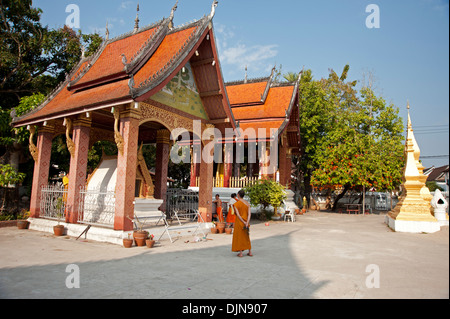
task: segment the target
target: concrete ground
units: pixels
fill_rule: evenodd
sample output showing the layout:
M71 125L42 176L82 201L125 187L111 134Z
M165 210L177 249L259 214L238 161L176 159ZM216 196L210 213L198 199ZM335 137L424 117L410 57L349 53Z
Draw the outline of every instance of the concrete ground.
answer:
M173 244L164 239L152 249L137 247L126 249L117 245L80 240L68 237L55 237L51 234L28 230L19 230L14 227L0 229L0 298L87 298L216 299L231 299L330 298L449 298L449 227L442 227L440 232L429 234L394 233L384 223L384 215L353 215L318 212L311 212L297 218L296 223L270 222L269 226L255 221L251 228L251 235L254 257L238 258L231 250L231 236L224 234L209 234L206 241L195 242L193 236L181 237ZM66 284L76 274L66 267L71 264L77 265L79 270L80 288L68 289Z

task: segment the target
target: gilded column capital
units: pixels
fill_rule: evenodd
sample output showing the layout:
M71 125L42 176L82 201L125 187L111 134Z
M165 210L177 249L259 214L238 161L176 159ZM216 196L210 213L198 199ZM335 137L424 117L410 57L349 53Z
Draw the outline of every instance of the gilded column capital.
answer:
M162 129L157 131L157 137L156 139L158 144L162 143L163 144L170 144L170 131L166 129Z
M73 123L72 121L73 126L80 126L87 127L91 127L92 122L92 118L91 117L87 117L86 114L81 114L83 115L79 115L75 120L74 118Z
M120 112L120 118L132 118L140 120L141 118L141 113L142 115L140 108L135 108L134 102L129 105L125 105L127 106L122 110Z
M45 133L51 133L53 134L55 130L55 126L53 122L51 121L43 125L38 128L38 132Z

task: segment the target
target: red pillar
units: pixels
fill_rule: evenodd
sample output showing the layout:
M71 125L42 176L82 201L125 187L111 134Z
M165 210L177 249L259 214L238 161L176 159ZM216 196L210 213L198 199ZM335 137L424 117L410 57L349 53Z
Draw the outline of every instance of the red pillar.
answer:
M223 154L224 158L224 185L222 185L226 188L230 187L230 177L232 176L233 172L233 143L225 143L224 146Z
M291 183L292 159L292 149L290 148L288 148L286 158L286 185L287 189L290 189L291 187Z
M161 199L165 200L167 189L167 184L168 166L170 146L170 131L164 129L157 131L156 162L155 173L155 192L154 197L157 199ZM160 209L164 211L165 205L164 203Z
M30 203L30 216L34 218L39 218L40 210L40 205L41 191L42 187L48 185L49 172L51 153L52 142L53 136L53 127L48 125L44 127L40 127L38 133L36 146L38 151L37 158L35 162L33 177L32 188Z
M139 124L139 114L136 109L128 108L120 113L120 133L123 138L123 152L119 148L117 168L116 194L115 197L115 208L114 229L119 230L128 231L133 229L133 225L132 220L134 216L135 187L136 177L137 158L138 146Z
M66 222L74 224L78 222L78 215L83 213L79 210L80 188L86 185L86 179L89 145L89 141L91 121L89 118L83 117L74 121L73 126L73 141L75 145L74 153L71 154L68 189L66 209L67 211Z
M202 155L197 152L193 150L195 150L192 146L191 151L191 166L190 185L192 187L196 187L197 185L196 181L200 171L200 160L201 162L200 156Z
M211 140L203 140L204 144L202 144L200 171L199 200L199 211L202 217L205 222L212 222L212 195L213 183L214 153L214 142Z
M279 157L279 181L281 185L286 186L287 184L287 180L290 175L288 174L287 161L287 153L288 149L287 140L285 136L285 134L284 133L281 137L281 143Z

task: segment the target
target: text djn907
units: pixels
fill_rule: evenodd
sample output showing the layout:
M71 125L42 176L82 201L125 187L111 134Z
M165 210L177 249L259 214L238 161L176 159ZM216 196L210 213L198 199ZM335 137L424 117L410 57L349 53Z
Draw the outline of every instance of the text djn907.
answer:
M264 314L266 310L267 306L267 304L227 304L227 313L236 315L241 314L253 314L251 313L258 314Z

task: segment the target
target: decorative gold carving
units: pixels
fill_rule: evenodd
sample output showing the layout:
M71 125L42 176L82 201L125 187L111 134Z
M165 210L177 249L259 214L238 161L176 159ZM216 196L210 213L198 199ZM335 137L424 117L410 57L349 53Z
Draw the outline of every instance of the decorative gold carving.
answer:
M120 114L118 108L114 108L114 120L115 118L114 127L114 136L115 142L117 146L118 150L121 155L123 155L124 147L124 140L121 134L120 135L119 126Z
M29 129L30 133L29 142L29 149L32 156L35 162L39 161L38 160L38 150L36 146L33 141L34 136L36 132L36 130L35 126L30 126Z
M159 108L147 103L141 102L140 105L140 109L142 113L141 117L140 126L146 122L150 121L154 121L159 123L165 126L169 131L173 131L178 128L183 128L190 132L194 132L193 120L179 115L163 109ZM202 132L205 128L205 124L201 123L201 128Z
M143 147L143 143L142 143L138 152L138 158L137 156L138 162L138 170L139 168L147 186L147 192L148 190L147 198L154 198L154 185L143 155L143 150L142 152Z
M73 157L75 153L75 145L73 141L70 136L70 132L72 132L73 128L72 120L69 118L65 118L66 124L66 141L67 147L71 155L71 157Z
M289 147L287 150L286 157L288 158L292 158L293 149L295 148Z
M170 146L170 131L169 131L165 129L162 129L157 131L157 136L156 140L158 144L162 143L163 144L169 144Z

